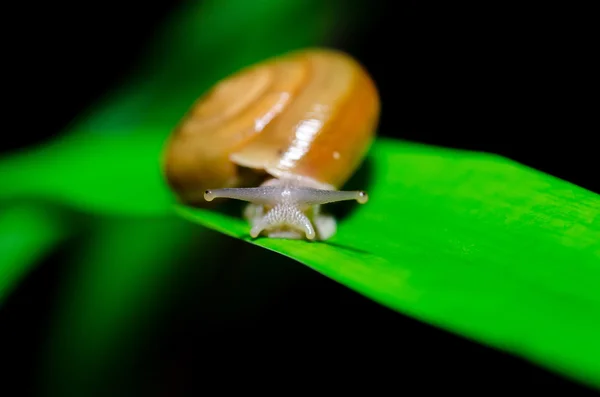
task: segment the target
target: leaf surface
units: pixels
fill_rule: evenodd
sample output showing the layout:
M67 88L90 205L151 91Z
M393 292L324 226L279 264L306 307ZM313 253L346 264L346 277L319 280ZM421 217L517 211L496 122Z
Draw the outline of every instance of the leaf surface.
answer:
M51 251L55 245L61 241L67 234L67 227L60 222L59 214L52 208L45 208L41 209L27 203L10 205L0 210L0 306L11 292L26 275L33 265Z
M370 196L369 203L354 208L340 220L337 234L330 241L317 243L263 238L251 240L246 221L220 212L179 207L178 213L190 220L228 235L248 241L292 258L388 307L486 344L512 352L556 371L562 372L587 383L600 385L600 237L600 196L587 190L495 155L454 150L390 140L378 140L361 172Z

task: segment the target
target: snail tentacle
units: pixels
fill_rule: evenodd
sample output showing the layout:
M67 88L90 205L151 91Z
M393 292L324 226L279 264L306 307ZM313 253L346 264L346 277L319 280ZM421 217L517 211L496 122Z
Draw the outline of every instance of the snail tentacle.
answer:
M232 188L212 189L206 190L204 196L207 201L211 201L217 198L227 198L250 202L258 204L274 206L280 203L295 203L301 206L312 206L336 202L355 200L362 204L368 202L368 194L363 191L343 191L319 189L301 186L295 186L292 184L283 184L276 186L263 186L251 188Z

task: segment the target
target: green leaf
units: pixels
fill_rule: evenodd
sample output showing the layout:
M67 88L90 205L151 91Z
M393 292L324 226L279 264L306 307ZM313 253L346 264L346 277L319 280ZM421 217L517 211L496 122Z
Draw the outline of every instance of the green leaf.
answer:
M123 134L103 135L71 136L53 143L22 154L18 154L5 160L0 166L4 186L0 194L0 199L18 199L22 197L49 199L83 211L105 214L123 214L144 216L166 214L173 201L162 177L159 160L163 141L160 135L150 133L127 136Z
M0 212L0 305L21 280L25 276L32 265L46 254L61 240L66 236L67 227L61 223L57 213L51 208L40 209L28 204L20 204L3 208Z
M262 238L252 240L248 235L249 227L242 219L225 215L221 212L180 207L176 211L189 220L290 257L382 304L429 323L523 357L550 369L595 386L600 385L600 196L579 187L498 156L380 139L373 147L367 162L358 175L370 183L356 187L369 189L370 201L364 205L357 205L340 222L337 234L328 242L311 242Z
M105 394L112 395L117 388L131 386L132 369L156 331L161 312L167 309L182 274L189 274L192 270L182 267L182 252L206 251L219 235L193 232L190 224L172 215L159 217L133 218L125 217L119 218L105 217L98 220L92 233L74 253L71 260L73 268L66 281L60 288L61 293L49 332L44 361L45 366L39 386L51 395L74 396ZM193 266L205 272L208 264L194 262Z

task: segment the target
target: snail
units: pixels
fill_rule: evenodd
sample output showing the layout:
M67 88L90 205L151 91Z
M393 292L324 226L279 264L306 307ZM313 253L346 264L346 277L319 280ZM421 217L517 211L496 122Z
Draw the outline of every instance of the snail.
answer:
M167 140L163 160L164 175L169 186L183 205L207 207L213 199L228 198L249 202L242 215L251 224L250 237L257 238L260 234L273 238L327 240L336 233L337 225L335 218L321 211L322 204L350 200L365 204L369 198L365 191L345 191L339 190L360 166L372 143L379 120L380 100L374 81L364 67L347 53L331 49L318 48L292 51L248 66L219 81L196 101L180 121Z

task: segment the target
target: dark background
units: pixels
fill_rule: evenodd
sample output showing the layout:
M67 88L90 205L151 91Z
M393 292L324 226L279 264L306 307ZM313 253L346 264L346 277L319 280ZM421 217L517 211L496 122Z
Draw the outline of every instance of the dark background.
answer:
M381 91L383 109L379 134L438 145L498 153L600 193L596 150L597 122L591 115L597 92L592 89L591 61L598 46L589 44L591 27L586 20L591 11L550 2L539 5L525 2L370 1L372 16L359 30L351 31L341 25L335 45L353 54L370 70ZM333 382L329 386L368 384L371 392L382 385L394 392L415 395L433 386L449 392L496 390L502 392L584 392L583 388L518 359L417 322L382 307L292 261L265 255L256 247L235 245L238 252L213 258L227 269L215 276L215 284L201 294L220 299L252 281L250 270L239 264L241 257L261 257L278 262L268 265L287 275L288 283L278 299L251 315L224 315L232 311L244 312L235 297L223 307L192 312L189 305L168 314L153 344L136 362L153 380L148 382L168 396L203 391L207 381L221 388L248 387L246 375L261 387L272 387L274 381L287 379L290 390L321 378ZM4 10L3 85L5 127L0 153L40 143L64 129L67 123L128 72L157 24L173 7L173 2L119 2L110 0L99 3L21 3ZM69 249L69 245L38 266L0 311L1 337L12 342L2 345L3 358L13 357L13 381L26 391L38 341L43 340L46 317ZM213 372L229 374L225 382L208 381L206 375ZM209 318L209 326L193 322L198 317ZM192 291L182 301L195 299Z

